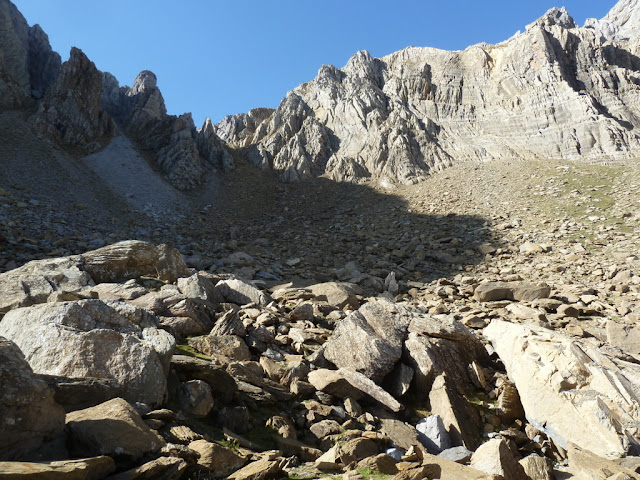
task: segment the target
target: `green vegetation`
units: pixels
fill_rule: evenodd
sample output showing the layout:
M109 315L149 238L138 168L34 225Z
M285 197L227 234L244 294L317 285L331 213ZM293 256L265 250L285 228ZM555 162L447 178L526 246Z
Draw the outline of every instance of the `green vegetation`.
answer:
M200 353L187 344L186 340L176 345L176 354L179 354L197 358L202 359L209 361L212 359L208 356Z

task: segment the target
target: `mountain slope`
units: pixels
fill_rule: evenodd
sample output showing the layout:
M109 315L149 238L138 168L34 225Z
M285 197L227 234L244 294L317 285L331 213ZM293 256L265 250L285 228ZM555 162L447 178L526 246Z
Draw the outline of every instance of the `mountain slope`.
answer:
M564 9L553 9L528 27L526 32L498 45L475 45L461 52L412 47L378 59L360 51L341 69L323 65L315 79L291 91L275 111L262 120L245 115L228 117L217 126L218 134L232 146L247 147L249 157L255 164L281 172L283 180L294 181L313 176L326 175L337 180L351 180L371 176L382 182L414 183L432 171L441 169L458 161L506 158L611 160L634 157L640 150L640 59L637 55L637 41L613 42L598 28L579 28ZM607 23L619 22L615 29L632 34L638 23L634 0L621 0L608 17Z

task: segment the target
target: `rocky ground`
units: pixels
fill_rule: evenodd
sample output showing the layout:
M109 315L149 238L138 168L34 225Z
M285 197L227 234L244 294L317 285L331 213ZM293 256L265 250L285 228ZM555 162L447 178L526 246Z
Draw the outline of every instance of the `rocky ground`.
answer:
M237 170L226 174L218 189L183 197L186 209L174 216L141 212L107 191L71 192L85 207L49 204L27 180L20 188L16 179L4 179L0 208L4 227L0 279L1 345L3 385L17 385L0 393L5 419L0 470L15 478L27 469L78 474L78 478L351 478L636 478L640 440L640 347L640 279L638 266L640 174L633 163L603 165L566 162L498 162L456 165L417 185L386 190L319 179L289 186L235 158ZM130 242L87 252L129 237L152 243ZM8 460L48 461L36 466ZM24 262L45 257L66 257L28 264ZM151 246L167 242L183 255L169 248Z

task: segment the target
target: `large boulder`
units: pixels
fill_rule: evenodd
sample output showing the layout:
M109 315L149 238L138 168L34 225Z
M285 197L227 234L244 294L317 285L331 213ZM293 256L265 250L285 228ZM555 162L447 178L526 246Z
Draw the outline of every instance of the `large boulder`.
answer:
M156 246L146 242L130 240L107 246L81 255L85 263L84 268L89 273L96 283L121 282L134 278L145 276L155 277L172 283L181 277L187 277L191 275L181 255L176 249L164 244Z
M0 480L88 480L104 478L113 473L116 468L114 460L107 456L100 456L98 457L87 458L76 460L67 460L47 462L0 462Z
M357 296L364 294L362 290L358 285L344 282L325 282L327 283L315 284L307 287L316 298L318 300L325 301L330 305L335 306L341 309L348 307L352 309L356 309L360 307L360 301Z
M270 299L268 295L253 285L240 279L231 278L233 279L222 280L216 284L215 289L216 294L223 298L225 302L234 303L240 305L245 305L251 303L255 303L261 306L265 306L269 303Z
M640 447L640 443L634 432L640 431L640 366L606 354L591 344L539 326L513 324L495 319L484 331L484 335L491 343L505 366L509 377L517 388L528 421L551 437L556 443L566 449L570 443L604 457L619 457L631 452L637 452Z
M446 374L449 380L468 391L474 384L474 380L470 374L470 367L473 363L484 364L488 363L488 355L482 343L470 330L452 316L439 316L422 315L414 317L408 328L409 334L405 344L405 354L406 360L415 370L414 384L417 392L423 394L428 394L437 375Z
M0 323L0 334L14 341L23 351L27 360L36 373L69 377L91 377L115 379L125 387L125 398L156 405L162 402L166 389L166 369L176 342L169 333L157 329L157 319L141 309L113 301L109 305L99 300L83 300L72 302L44 304L11 310Z
M0 316L13 308L23 307L46 302L49 296L55 292L77 292L94 283L88 273L84 271L82 257L76 256L58 258L32 261L16 269L0 274Z
M407 334L407 329L413 314L405 308L390 301L377 301L365 304L357 311L351 313L345 318L339 322L331 337L325 344L324 354L326 359L330 361L340 368L345 368L358 371L378 383L392 370L402 354L403 342Z
M36 377L17 345L6 338L0 337L0 461L26 459L45 442L54 439L63 433L64 425L64 409L54 401L54 391L43 381Z

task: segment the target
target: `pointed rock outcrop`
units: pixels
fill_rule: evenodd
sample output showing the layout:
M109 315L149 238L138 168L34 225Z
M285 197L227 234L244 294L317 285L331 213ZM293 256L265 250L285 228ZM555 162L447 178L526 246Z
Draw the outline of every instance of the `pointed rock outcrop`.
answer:
M53 84L47 91L39 106L37 113L31 118L31 122L38 131L61 145L77 147L86 152L90 152L98 150L103 142L114 136L117 132L115 125L111 119L101 107L100 100L102 77L94 63L90 61L82 51L74 47L71 51L69 60L63 64L60 73Z

